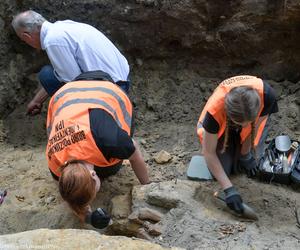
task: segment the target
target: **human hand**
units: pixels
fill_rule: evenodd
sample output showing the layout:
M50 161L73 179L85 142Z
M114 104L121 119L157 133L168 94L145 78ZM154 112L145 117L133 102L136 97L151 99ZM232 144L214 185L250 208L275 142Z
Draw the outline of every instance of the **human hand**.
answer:
M251 177L249 178L256 176L256 175L258 172L258 166L254 157L252 155L247 159L246 157L246 159L242 157L239 160L239 164L241 169L244 169L248 177Z
M225 201L228 207L232 210L239 214L242 214L244 210L243 206L243 202L241 197L239 193L237 191L234 186L232 186L224 190L225 196Z
M32 100L27 106L27 110L26 114L33 116L40 113L41 112L42 104L34 100Z
M111 218L105 210L101 208L97 208L97 209L88 215L86 219L86 222L90 224L94 227L100 229L102 229L110 225L111 219Z

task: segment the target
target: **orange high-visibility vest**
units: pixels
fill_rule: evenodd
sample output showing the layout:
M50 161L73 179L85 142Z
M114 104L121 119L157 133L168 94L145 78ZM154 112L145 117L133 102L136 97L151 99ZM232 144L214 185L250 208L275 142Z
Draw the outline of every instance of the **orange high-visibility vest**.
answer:
M226 126L225 98L226 94L229 93L232 88L240 86L249 86L257 90L261 101L261 105L257 116L255 122L257 122L264 107L264 96L263 81L259 78L253 76L244 75L238 76L227 79L220 83L211 96L204 107L198 121L197 128L197 133L199 137L201 144L203 140L204 127L203 129L202 124L204 119L207 112L211 114L217 122L219 126L218 139L222 136L225 130ZM256 133L256 134L254 143L256 147L258 144L267 120L266 117L261 123ZM243 128L240 133L241 145L251 133L251 123L247 127Z
M59 167L63 165L66 161L75 160L80 160L85 161L96 166L106 167L114 165L121 161L120 159L111 159L107 160L97 146L94 140L90 129L89 110L97 108L104 110L112 116L119 126L130 135L132 115L132 105L126 94L116 85L107 81L77 81L67 83L54 94L49 103L47 122L48 141L46 151L46 156L48 161L48 165L52 172L60 177Z

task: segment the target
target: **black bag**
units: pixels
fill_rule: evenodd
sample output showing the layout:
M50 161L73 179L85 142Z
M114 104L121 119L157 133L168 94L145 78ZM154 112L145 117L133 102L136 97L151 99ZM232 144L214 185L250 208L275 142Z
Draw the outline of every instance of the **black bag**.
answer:
M295 140L290 140L288 136L283 135L277 137L271 141L265 151L263 156L260 160L259 165L259 178L264 181L270 182L275 182L285 184L290 184L292 183L300 187L300 145L299 141ZM284 141L282 148L279 141ZM288 140L290 143L289 145Z
M290 178L291 176L291 180L295 187L300 187L300 150L298 146L298 154L297 163L296 163L294 168L292 172Z
M90 71L82 73L76 77L73 81L91 80L108 81L114 83L115 83L112 78L109 74L105 72L100 70L95 70L97 71Z

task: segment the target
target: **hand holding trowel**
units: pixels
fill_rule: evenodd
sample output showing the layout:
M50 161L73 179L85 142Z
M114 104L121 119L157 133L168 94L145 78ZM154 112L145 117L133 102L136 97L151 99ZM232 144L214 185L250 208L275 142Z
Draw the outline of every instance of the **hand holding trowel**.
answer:
M229 191L226 192L232 192L232 197L237 196L240 198L240 207L237 211L237 208L233 209L235 208L229 205L232 205L227 203L229 202L226 202L226 195L222 192L218 192L218 191L214 193L214 197L222 201L229 206L234 215L244 218L244 219L253 220L253 221L258 220L258 218L254 210L242 201L239 195L235 189L234 187L231 187ZM235 193L236 191L236 195Z
M233 211L235 215L250 220L257 220L258 218L253 209L244 203L243 203L241 198L239 194L236 189L232 186L224 190L225 193L221 192L215 192L214 196L229 206L231 206L231 211ZM192 158L187 171L187 177L190 179L203 181L212 180L213 178L208 168L205 160L203 156L199 155L192 156ZM227 201L230 200L227 204L226 199L227 197Z

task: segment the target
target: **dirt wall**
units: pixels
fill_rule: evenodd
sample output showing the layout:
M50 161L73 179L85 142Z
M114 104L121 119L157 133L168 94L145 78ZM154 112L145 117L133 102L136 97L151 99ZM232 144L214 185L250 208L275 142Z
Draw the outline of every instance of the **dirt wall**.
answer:
M1 59L0 66L0 115L5 116L19 104L25 102L31 95L35 85L28 76L38 71L41 66L47 62L47 58L43 53L35 51L17 39L10 26L12 16L18 12L28 9L33 9L39 12L51 21L62 19L71 19L88 23L94 25L112 39L128 58L134 72L136 64L147 63L151 60L158 64L166 63L179 71L188 68L200 75L205 77L222 78L236 74L254 74L277 81L288 80L297 83L299 79L300 57L298 57L300 46L300 39L298 35L300 27L300 3L295 0L286 1L282 0L219 0L215 1L201 0L116 0L112 1L104 0L67 0L61 1L11 0L2 0L0 6L0 24L1 34L0 55Z

